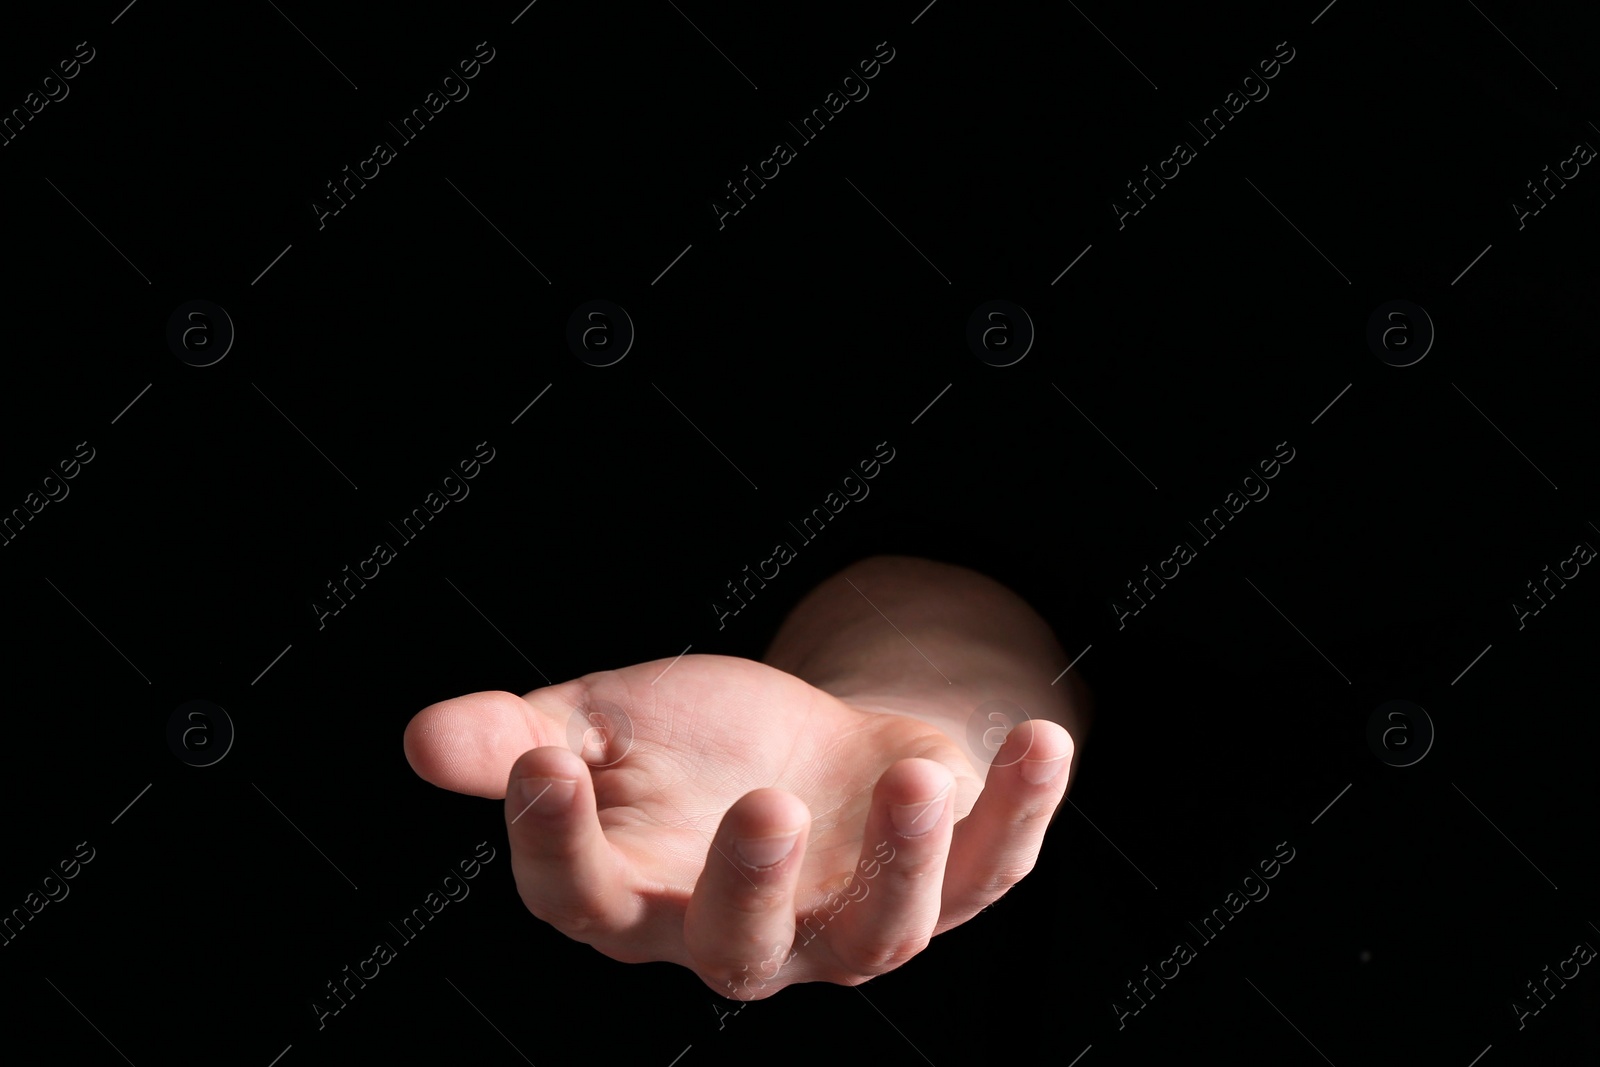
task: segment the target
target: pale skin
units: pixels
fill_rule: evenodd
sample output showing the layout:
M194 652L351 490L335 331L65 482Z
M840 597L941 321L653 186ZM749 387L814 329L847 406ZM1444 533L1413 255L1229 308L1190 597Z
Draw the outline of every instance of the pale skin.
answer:
M525 695L485 691L434 704L415 715L404 735L405 755L419 776L443 788L504 801L515 882L528 910L566 935L622 962L669 961L688 968L724 997L759 1000L799 981L857 985L913 959L933 936L970 920L1030 872L1073 775L1075 747L1087 724L1089 697L1075 670L1050 684L1069 661L1046 623L1016 594L977 572L913 557L879 556L858 562L819 585L790 613L762 662L715 655L685 655L592 674ZM1026 710L1021 724L973 712L1000 699Z

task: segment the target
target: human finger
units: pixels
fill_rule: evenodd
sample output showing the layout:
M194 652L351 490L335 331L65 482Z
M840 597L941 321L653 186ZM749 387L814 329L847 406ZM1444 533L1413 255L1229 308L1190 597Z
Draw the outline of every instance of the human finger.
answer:
M684 922L684 944L696 972L715 990L733 999L759 999L776 991L771 981L788 957L795 930L795 894L811 823L810 812L800 798L782 790L767 787L746 794L727 811L712 840L704 867L691 896Z
M512 853L512 867L519 895L532 913L568 936L587 943L620 937L641 923L642 904L629 888L628 864L606 838L599 821L591 776L585 761L562 745L531 750L514 761L505 791L505 815Z
M823 940L846 976L874 976L899 967L926 947L934 932L942 908L942 891L953 826L954 777L944 764L928 759L915 758L897 761L881 776L873 791L860 860L842 893L846 903L827 929Z
M1033 718L1012 730L988 771L984 787L969 814L955 827L943 892L943 906L938 926L941 931L963 923L1007 892L1034 868L1051 818L1065 796L1074 749L1072 738L1062 725Z

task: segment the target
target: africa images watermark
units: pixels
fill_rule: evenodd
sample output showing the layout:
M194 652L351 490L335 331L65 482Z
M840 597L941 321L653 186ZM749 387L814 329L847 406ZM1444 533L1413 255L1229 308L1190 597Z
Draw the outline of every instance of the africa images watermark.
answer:
M1577 179L1583 167L1596 158L1596 152L1593 146L1586 142L1578 142L1573 146L1571 155L1557 164L1555 174L1547 163L1543 168L1543 177L1526 181L1525 187L1532 202L1511 200L1510 205L1517 218L1519 231L1526 228L1526 219L1536 216L1548 206L1548 200L1553 200L1558 190L1566 188L1566 180ZM1540 195L1541 187L1544 195Z
M1553 573L1549 563L1542 567L1543 577L1525 582L1527 593L1533 600L1511 601L1510 606L1517 618L1519 630L1525 629L1527 619L1542 612L1559 591L1566 588L1567 581L1579 576L1582 567L1596 558L1596 550L1587 542L1578 542L1573 546L1572 554L1558 563ZM1544 595L1539 594L1542 586Z
M871 90L866 83L881 73L881 65L888 65L896 56L895 50L885 40L876 46L874 58L860 60L856 66L860 76L853 72L841 78L838 89L829 92L819 107L815 107L797 126L792 122L788 123L799 137L801 146L811 143L833 118L837 117L850 103L865 101ZM747 199L753 199L757 190L766 188L766 182L779 176L782 168L795 160L798 154L793 144L786 140L775 143L769 157L760 161L753 173L748 163L743 168L743 177L726 182L726 188L738 207L726 201L711 200L710 205L717 218L719 231L726 228L726 218L738 215L747 205ZM741 184L745 195L740 195Z
M1264 102L1271 90L1266 83L1276 77L1295 57L1295 50L1284 40L1275 45L1274 59L1258 60L1259 77L1254 71L1241 80L1239 89L1229 91L1219 107L1214 108L1197 126L1192 122L1187 123L1199 135L1201 148L1208 145L1252 102ZM1157 164L1155 173L1148 164L1143 169L1144 177L1126 182L1126 188L1138 206L1134 207L1131 202L1112 201L1111 206L1121 230L1126 228L1125 219L1137 215L1147 207L1146 198L1153 199L1157 190L1166 188L1166 181L1176 179L1182 172L1181 168L1193 162L1198 156L1197 150L1188 140L1174 144L1171 155ZM1145 195L1139 194L1141 185Z
M481 864L487 864L496 858L496 850L485 841L476 846L473 858L458 860L459 877L453 871L441 880L443 895L437 890L430 891L419 906L415 907L395 930L401 936L401 947L411 943L433 918L438 916L449 903L463 901L471 892L466 883L481 874ZM342 968L343 977L326 983L327 989L338 1006L324 1006L313 998L309 1003L319 1023L318 1030L325 1029L327 1017L337 1015L349 1005L339 988L353 1000L358 989L366 989L366 982L380 976L382 967L394 961L398 951L389 941L376 943L371 956L360 961L353 972L348 964ZM366 969L369 964L373 968L370 973Z
M23 900L23 906L14 908L0 920L0 947L8 947L33 920L51 903L59 903L69 895L70 889L66 883L81 873L81 866L92 862L96 854L95 850L86 840L77 844L73 858L58 861L59 876L54 872L45 875L40 881L40 890L31 890Z
M1202 519L1200 526L1188 523L1200 537L1202 548L1217 538L1230 520L1235 519L1252 502L1263 502L1271 492L1266 483L1281 473L1281 465L1286 465L1295 458L1296 451L1285 441L1275 445L1274 459L1258 460L1259 477L1253 472L1243 477L1240 486L1244 495L1238 490L1229 491L1220 507L1213 508L1209 516ZM1144 578L1126 581L1125 588L1138 606L1113 598L1109 604L1119 623L1119 630L1126 628L1126 619L1142 612L1148 605L1135 582L1139 581L1150 600L1159 589L1164 589L1168 580L1174 579L1182 573L1181 568L1197 558L1197 551L1188 541L1174 545L1171 556L1161 561L1153 572L1148 563L1143 569ZM1168 563L1173 565L1170 573L1166 570Z
M435 118L451 103L464 101L472 91L466 83L479 75L482 66L492 62L497 52L485 41L477 43L473 58L460 60L457 65L459 76L453 71L441 79L439 89L430 90L420 105L400 120L400 125L388 124L401 136L401 146L412 143L431 120ZM332 202L313 201L311 206L317 218L319 231L325 229L325 219L337 215L347 206L346 197L353 200L357 189L365 189L366 182L381 175L381 168L397 158L397 151L391 142L385 141L374 144L370 157L359 161L353 174L348 164L343 167L343 177L326 183ZM341 186L345 195L340 195Z
M59 103L65 100L71 91L66 83L81 74L81 68L94 60L98 53L86 40L77 44L72 58L60 60L57 65L59 75L53 71L41 78L38 90L30 90L23 99L22 106L13 108L0 119L0 147L9 146L26 128L28 123L35 120L50 103Z
M796 928L796 937L790 945L774 944L771 954L756 965L759 971L771 967L770 973L751 975L749 965L742 965L742 997L731 978L725 982L729 999L749 1001L809 944L819 935L829 922L850 903L865 900L871 889L866 883L881 873L882 867L894 860L898 852L885 840L874 847L874 859L862 859L858 864L860 876L854 871L846 876L842 893L830 890L824 899ZM737 1015L743 1008L730 1013L714 1007L719 1017L719 1030L724 1028L726 1019L730 1014ZM752 977L757 985L756 991L751 989Z
M445 476L440 483L440 489L428 492L421 506L413 508L410 514L402 518L399 525L389 524L400 535L402 547L416 539L430 520L442 512L449 503L465 501L471 490L467 483L481 473L482 468L495 458L496 453L486 440L477 444L474 458L460 460L457 465L461 477L453 473ZM379 576L382 567L396 560L398 552L390 542L384 541L374 545L371 556L360 561L353 572L347 563L342 569L343 577L325 583L327 591L337 604L310 602L319 624L318 630L325 629L327 618L338 614L348 606L347 598L353 599L357 591L366 587L366 582Z
M820 505L803 518L799 527L789 524L803 540L802 545L812 542L831 519L836 518L850 503L864 501L871 491L866 483L881 473L881 469L895 458L896 452L885 440L876 446L873 458L858 461L859 476L853 471L842 477L837 490L831 490ZM767 581L778 578L782 568L798 556L798 552L787 540L774 544L772 555L758 563L755 572L747 563L743 569L742 588L752 601L758 589L764 589ZM727 592L737 603L712 601L713 612L717 614L720 630L725 628L727 618L738 615L748 604L745 596L741 596L735 579L726 583ZM766 573L765 564L773 564L772 573ZM753 580L757 588L750 587Z
M1597 951L1588 942L1579 942L1574 945L1570 956L1558 962L1554 972L1548 963L1542 967L1542 976L1537 986L1534 979L1526 981L1525 985L1531 999L1522 1001L1512 1000L1510 1006L1517 1018L1519 1030L1525 1029L1527 1019L1542 1012L1562 989L1566 988L1567 981L1579 977L1582 968L1595 959Z
M1231 921L1241 913L1249 903L1264 901L1271 891L1266 883L1281 873L1282 868L1295 858L1295 850L1285 841L1277 844L1272 858L1258 861L1259 876L1253 871L1241 880L1242 896L1238 890L1230 890L1219 907L1213 908L1208 916L1202 918L1200 926L1189 923L1199 937L1202 948L1216 939ZM1132 999L1121 1003L1113 999L1110 1004L1117 1017L1120 1031L1126 1028L1126 1019L1139 1014L1166 984L1182 975L1181 968L1197 958L1197 950L1187 940L1174 945L1172 955L1158 962L1154 972L1147 964L1143 969L1143 979L1126 981L1125 987ZM1169 963L1173 966L1170 973L1165 969ZM1257 889L1250 889L1252 881Z
M97 451L86 441L81 441L76 446L72 457L59 460L57 466L60 472L59 478L55 473L45 475L40 484L43 496L37 491L28 492L21 506L14 508L0 520L0 547L9 546L33 518L40 514L49 503L64 501L71 492L67 484L80 473L83 466L93 461Z

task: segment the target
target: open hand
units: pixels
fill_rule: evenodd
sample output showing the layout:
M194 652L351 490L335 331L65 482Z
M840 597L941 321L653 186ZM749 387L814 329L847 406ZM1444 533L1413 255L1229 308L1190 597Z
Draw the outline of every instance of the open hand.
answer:
M790 983L816 981L855 985L902 965L942 932L971 919L1032 870L1047 826L1065 792L1074 744L1063 726L1036 718L1013 729L991 765L975 759L947 729L911 714L854 706L774 666L725 656L693 655L597 673L518 696L502 692L477 693L429 706L412 719L403 739L410 764L423 779L458 792L504 800L516 884L530 912L568 936L622 962L670 961L691 969L715 991L740 1000L768 997Z

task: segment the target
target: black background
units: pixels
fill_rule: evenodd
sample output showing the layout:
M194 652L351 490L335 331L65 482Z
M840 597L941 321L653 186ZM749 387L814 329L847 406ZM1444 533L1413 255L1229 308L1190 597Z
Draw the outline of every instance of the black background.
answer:
M439 1051L489 1063L822 1061L947 1063L972 1054L1094 1064L1205 1056L1279 1063L1594 1063L1600 980L1587 967L1519 1031L1512 1001L1583 941L1600 945L1594 861L1593 582L1586 569L1519 630L1512 599L1599 531L1592 464L1596 182L1587 167L1518 230L1523 184L1599 138L1590 43L1575 9L1532 12L1501 4L1151 7L1002 5L574 5L217 5L114 2L9 25L0 42L0 105L9 111L85 39L96 58L0 152L8 329L0 508L9 513L85 440L95 459L0 552L9 639L3 912L86 840L96 858L0 952L8 1044L76 1062L332 1063L394 1051L406 1063ZM998 575L1045 612L1098 701L1075 785L1033 875L990 910L862 989L802 985L738 1013L679 967L615 964L532 919L511 885L500 805L440 791L412 775L399 743L408 718L430 702L694 652L757 656L793 601L839 566L873 551L929 554ZM484 840L499 850L472 888L320 1031L310 1004ZM748 608L719 629L711 601L883 441L896 459ZM1296 451L1270 489L1121 629L1109 603L1284 441ZM1283 841L1296 858L1122 1030L1112 1003ZM320 229L311 205L483 40L496 51L477 79ZM721 230L711 203L884 40L895 58ZM312 603L485 440L495 460L322 629ZM1285 40L1295 58L1121 230L1111 204ZM564 343L568 314L591 298L626 307L638 339L617 365L587 366ZM966 346L967 316L997 297L1026 307L1038 337L1021 363L993 368ZM1426 307L1438 337L1421 363L1393 368L1366 345L1368 315L1395 298ZM196 369L167 347L167 317L195 298L224 306L238 333L225 360ZM168 717L192 698L225 707L238 735L221 763L186 767L166 743ZM1437 734L1420 763L1388 767L1365 740L1372 710L1394 698L1425 707Z

